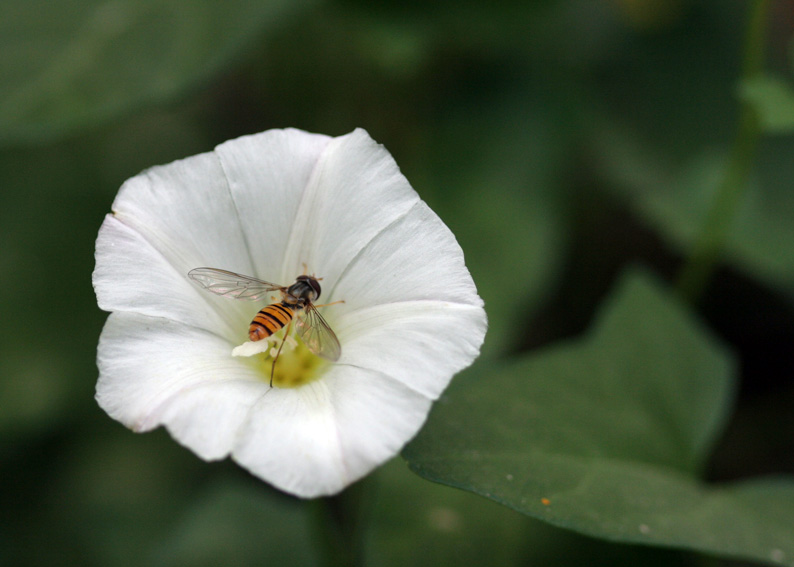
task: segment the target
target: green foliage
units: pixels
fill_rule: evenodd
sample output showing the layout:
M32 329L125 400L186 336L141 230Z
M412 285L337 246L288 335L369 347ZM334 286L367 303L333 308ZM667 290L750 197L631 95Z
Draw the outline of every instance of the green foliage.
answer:
M741 83L739 93L741 98L752 106L758 114L763 129L770 134L786 134L794 132L794 93L790 85L780 78L771 76L758 76L746 80Z
M712 486L700 482L698 473L724 423L733 387L734 364L725 349L685 312L672 296L646 277L632 273L618 287L589 333L577 342L530 355L495 372L482 368L470 370L435 408L425 428L403 453L414 471L431 480L472 491L531 516L593 536L618 541L679 547L793 565L794 482L758 480Z
M169 531L166 539L153 553L150 565L163 566L204 566L227 565L231 567L251 565L312 566L320 564L317 546L311 545L313 531L310 513L296 502L263 490L251 479L242 480L229 478L209 486L197 496L196 500L176 522L175 528ZM230 541L236 543L232 549L229 545Z
M404 464L396 460L382 470L370 521L372 526L366 542L368 564L396 567L402 565L431 566L441 564L465 564L470 565L517 564L524 556L525 538L532 537L528 520L507 509L494 506L485 501L463 492L439 488L409 473ZM411 506L401 505L404 499L413 502Z
M558 529L466 492L438 486L409 473L403 462L393 461L379 473L374 506L368 518L369 526L365 557L365 564L386 567L408 565L420 567L428 566L465 564L474 567L497 565L540 565L555 567L570 565L609 566L623 564L629 565L660 566L681 560L680 554L635 546L617 546L580 536L571 531Z
M642 147L634 136L625 132L613 132L607 139L613 154L606 162L609 176L615 183L613 189L677 250L689 250L705 217L706 212L724 175L728 160L722 151L702 150L680 165L669 164L659 152ZM789 220L794 216L794 198L789 179L794 167L790 158L794 145L790 138L763 144L757 166L736 216L731 222L730 230L724 245L723 260L790 295L794 288L794 226Z
M435 210L439 210L461 244L479 291L486 304L489 317L489 330L484 347L486 355L513 347L521 340L515 333L527 311L535 309L560 267L561 253L566 244L565 220L563 215L566 191L557 181L571 133L561 125L567 109L563 103L542 98L538 93L523 93L533 97L533 103L510 94L497 103L498 111L488 113L478 110L473 101L462 101L460 106L448 109L433 139L429 163L420 172L414 184ZM452 202L446 201L450 188L454 188L455 198Z
M154 101L160 101L191 88L217 71L267 26L281 25L291 13L304 7L309 2L235 0L226 2L172 0L160 1L145 0L136 2L71 0L58 2L9 0L3 4L0 23L0 142L44 139L102 121Z

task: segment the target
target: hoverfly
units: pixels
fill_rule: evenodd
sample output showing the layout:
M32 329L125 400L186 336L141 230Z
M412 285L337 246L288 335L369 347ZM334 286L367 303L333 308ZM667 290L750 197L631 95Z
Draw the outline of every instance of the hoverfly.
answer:
M249 327L249 340L253 342L266 339L286 326L285 338L289 335L293 321L295 321L298 334L310 351L315 354L331 361L337 361L341 354L341 347L336 335L318 311L314 301L318 299L321 293L321 289L318 279L313 276L303 275L297 277L295 282L289 286L283 286L225 270L205 267L199 267L188 272L189 277L211 292L225 297L251 301L259 300L270 292L277 291L281 293L281 301L267 305L256 314ZM272 388L275 365L284 343L283 338L271 368L270 384Z

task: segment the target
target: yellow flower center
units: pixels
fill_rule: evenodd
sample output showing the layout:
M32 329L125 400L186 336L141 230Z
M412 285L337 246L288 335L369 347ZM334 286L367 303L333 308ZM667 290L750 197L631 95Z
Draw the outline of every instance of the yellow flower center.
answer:
M263 379L269 384L272 370L272 383L274 387L283 388L296 388L302 386L318 379L322 376L322 369L327 363L321 358L311 352L302 341L298 340L297 344L291 344L289 338L275 361L275 369L273 369L274 356L281 343L280 338L274 345L270 352L260 356Z

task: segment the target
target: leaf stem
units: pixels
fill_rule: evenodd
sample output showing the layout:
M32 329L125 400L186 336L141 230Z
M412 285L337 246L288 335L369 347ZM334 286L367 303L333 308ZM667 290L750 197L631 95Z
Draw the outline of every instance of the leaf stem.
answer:
M676 285L679 294L686 302L696 303L704 291L710 277L714 271L729 233L739 205L745 193L755 157L761 132L759 116L748 102L742 102L737 132L731 150L728 164L705 219L685 264L680 271ZM764 60L764 44L769 0L754 0L750 8L749 18L743 45L741 79L746 80L756 76L762 72Z

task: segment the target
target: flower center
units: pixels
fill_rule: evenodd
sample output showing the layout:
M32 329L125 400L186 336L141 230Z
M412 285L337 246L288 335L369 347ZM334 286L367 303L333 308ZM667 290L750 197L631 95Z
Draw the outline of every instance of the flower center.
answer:
M232 355L239 357L251 357L251 361L261 373L262 380L270 384L272 374L272 386L282 388L297 388L320 378L327 363L322 359L311 352L302 341L298 340L291 335L283 339L284 329L266 339L256 341L247 341L232 350ZM284 343L282 348L282 339Z
M298 341L296 345L291 345L289 340L282 349L275 363L275 368L273 369L274 361L273 354L267 353L262 358L262 367L265 380L269 382L272 370L272 382L274 387L283 388L297 388L320 378L322 374L321 369L325 364L323 359L311 353L302 341ZM280 344L279 340L273 347L277 350Z

